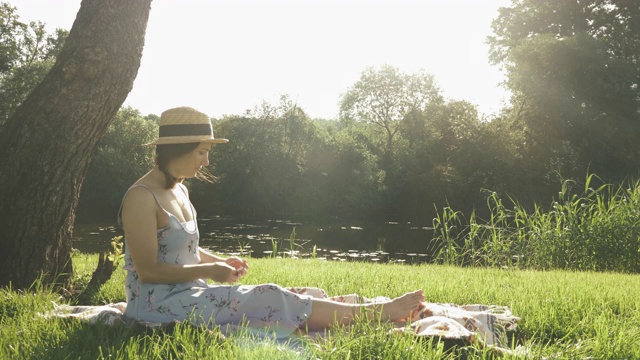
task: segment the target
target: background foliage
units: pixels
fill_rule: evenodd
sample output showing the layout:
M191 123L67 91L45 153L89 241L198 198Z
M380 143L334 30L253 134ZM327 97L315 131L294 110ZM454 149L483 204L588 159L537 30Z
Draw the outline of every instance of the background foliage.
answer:
M211 155L213 173L219 177L216 184L191 182L192 197L201 214L221 214L251 218L286 216L319 221L333 218L403 220L427 223L441 215L436 209L448 207L487 218L492 212L486 208L486 193L516 200L521 209L535 209L534 204L549 204L561 200L556 189L569 178L582 187L586 174L597 173L597 181L615 186L638 175L640 120L640 64L640 11L633 2L608 0L574 1L513 0L510 6L502 8L493 23L494 34L488 39L491 48L490 61L504 69L513 98L500 112L483 118L471 102L443 98L435 78L427 72L405 73L389 64L364 69L359 79L339 98L340 114L339 119L312 119L285 94L277 104L261 103L249 112L213 120L216 135L232 139L228 145L215 146ZM112 221L127 186L151 167L152 149L140 146L156 135L157 115L142 116L136 109L122 108L102 140L84 184L78 215L80 219L100 218ZM45 75L65 37L64 29L47 34L42 23L21 24L11 5L0 4L0 89L0 124L27 95L30 88Z

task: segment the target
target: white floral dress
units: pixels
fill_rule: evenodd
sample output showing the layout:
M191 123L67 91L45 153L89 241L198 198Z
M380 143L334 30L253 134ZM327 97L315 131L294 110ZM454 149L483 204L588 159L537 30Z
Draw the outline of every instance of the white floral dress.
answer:
M286 289L275 284L249 285L238 286L210 284L201 279L188 282L168 284L156 284L140 282L127 247L125 238L125 263L124 268L127 272L125 284L126 302L125 316L141 321L156 323L166 323L186 320L198 325L203 324L211 327L219 325L224 332L232 332L242 325L248 325L249 329L263 333L267 332L275 334L279 338L286 337L304 324L311 313L312 295L298 294L295 289ZM187 223L180 223L176 217L165 210L169 217L169 225L157 231L158 247L157 261L175 264L198 264L200 260L198 248L199 234L196 220L190 232ZM150 189L142 185L136 185L147 189L153 193ZM195 209L191 206L195 219Z

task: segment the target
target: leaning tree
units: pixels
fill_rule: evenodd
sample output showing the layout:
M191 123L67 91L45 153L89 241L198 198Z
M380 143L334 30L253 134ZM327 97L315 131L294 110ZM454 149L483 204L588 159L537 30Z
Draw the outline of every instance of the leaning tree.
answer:
M68 37L52 69L0 129L0 222L3 226L0 232L0 285L26 289L40 277L45 283L64 282L72 270L70 254L73 224L80 191L92 155L101 137L132 88L140 63L151 0L83 0Z

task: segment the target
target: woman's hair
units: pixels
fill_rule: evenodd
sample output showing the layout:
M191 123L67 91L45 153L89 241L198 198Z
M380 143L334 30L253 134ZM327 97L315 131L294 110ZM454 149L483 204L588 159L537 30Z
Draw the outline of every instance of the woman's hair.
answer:
M166 167L173 160L194 151L201 144L197 142L195 143L168 144L156 145L155 163L159 169L165 176L166 183L165 188L170 189L174 187L177 183L182 182L185 178L177 178L170 174ZM217 179L205 168L201 168L196 174L196 178L203 181L213 182Z

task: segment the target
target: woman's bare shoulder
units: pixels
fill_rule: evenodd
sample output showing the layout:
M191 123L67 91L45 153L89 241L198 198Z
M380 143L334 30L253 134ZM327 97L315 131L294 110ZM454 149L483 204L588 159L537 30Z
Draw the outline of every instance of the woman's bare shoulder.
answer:
M145 186L138 186L141 184L134 184L128 191L124 199L123 207L139 209L145 208L151 206L155 206L157 200L152 188Z

